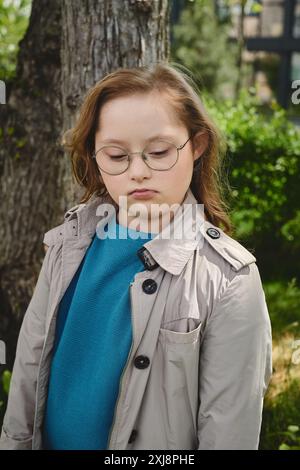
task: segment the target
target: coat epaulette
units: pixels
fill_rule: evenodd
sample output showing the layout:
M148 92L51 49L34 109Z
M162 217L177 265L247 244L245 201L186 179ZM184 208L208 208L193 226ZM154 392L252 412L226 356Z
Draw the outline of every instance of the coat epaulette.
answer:
M65 222L71 220L72 218L78 210L82 207L86 205L87 204L77 204L66 211L64 215L64 222L59 225L54 227L49 230L44 234L43 243L48 246L49 246L56 243L62 239L63 237L63 226Z
M86 203L80 203L67 210L67 211L64 216L64 220L69 220L71 219L73 214L83 207L86 206Z
M241 268L254 262L256 262L255 256L239 242L228 235L220 228L215 226L206 220L201 226L200 230L205 239L213 249L217 251L232 267L235 271L239 271Z

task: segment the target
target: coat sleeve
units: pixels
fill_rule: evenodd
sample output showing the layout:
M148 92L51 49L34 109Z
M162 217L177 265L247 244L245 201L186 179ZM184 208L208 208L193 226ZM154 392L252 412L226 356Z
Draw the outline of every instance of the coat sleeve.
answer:
M254 450L258 449L264 396L272 374L272 342L271 325L260 276L256 263L252 263L241 269L230 283L215 306L207 323L202 341L200 357L198 429L198 450L211 449L217 449Z
M15 359L9 391L7 408L4 418L0 441L0 449L13 450L20 450L31 449L32 443L33 427L35 411L35 399L38 369L44 341L45 329L45 322L48 304L49 292L49 280L47 274L47 266L52 246L50 246L44 258L37 282L30 302L24 316L18 339Z

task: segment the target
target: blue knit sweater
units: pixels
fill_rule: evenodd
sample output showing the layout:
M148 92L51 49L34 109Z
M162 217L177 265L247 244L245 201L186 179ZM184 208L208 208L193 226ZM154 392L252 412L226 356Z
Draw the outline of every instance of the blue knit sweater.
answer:
M114 226L108 226L111 230L117 229L117 238L101 240L95 235L77 271L63 297L59 307L54 348L51 367L43 430L43 449L107 449L108 440L119 390L120 378L128 357L132 341L132 331L129 286L137 272L144 270L144 266L136 253L141 246L156 235L133 230L114 222ZM129 239L128 234L143 234L146 238Z

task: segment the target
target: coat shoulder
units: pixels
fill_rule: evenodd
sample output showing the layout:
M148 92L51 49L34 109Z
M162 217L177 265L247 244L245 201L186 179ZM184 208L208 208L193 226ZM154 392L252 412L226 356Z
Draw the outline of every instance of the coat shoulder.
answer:
M51 245L53 245L57 243L58 241L62 240L62 232L64 223L61 224L56 226L44 233L43 242L46 247L46 249Z
M63 222L56 226L45 232L43 241L46 251L49 246L57 243L61 241L63 237L64 231L64 226L70 222L76 220L80 211L87 211L87 214L96 206L102 202L106 202L107 198L93 195L87 202L83 203L79 203L71 207L64 213Z
M79 210L83 210L81 209L87 205L82 203L73 206L65 212L63 222L60 224L52 228L46 232L44 234L43 242L46 247L46 249L51 245L55 244L59 242L63 239L63 226L69 221L75 218Z
M239 242L227 234L220 228L207 221L205 221L201 226L200 230L203 236L206 243L216 252L224 259L230 264L234 271L238 271L245 266L256 262L256 257L247 249Z

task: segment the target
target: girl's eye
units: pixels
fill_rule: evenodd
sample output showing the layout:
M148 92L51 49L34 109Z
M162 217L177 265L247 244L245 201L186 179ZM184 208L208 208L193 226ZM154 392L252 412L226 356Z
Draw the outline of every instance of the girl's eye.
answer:
M113 147L104 147L101 152L101 155L103 155L103 157L113 160L119 160L127 157L128 156L124 153L119 153L123 150L118 148L111 146Z
M149 155L154 156L164 156L168 154L168 149L164 150L158 151L153 151L149 152Z
M162 155L168 153L169 149L164 149L158 150L159 149L155 150L149 150L145 153L148 153L150 155Z

